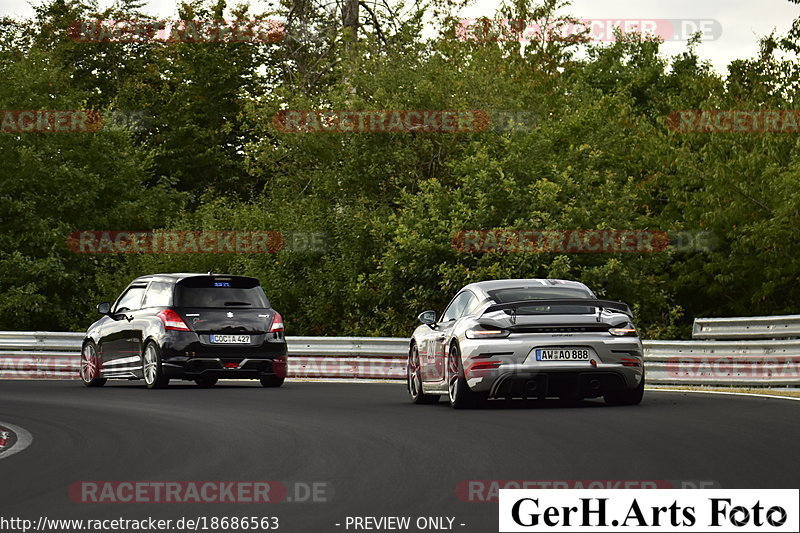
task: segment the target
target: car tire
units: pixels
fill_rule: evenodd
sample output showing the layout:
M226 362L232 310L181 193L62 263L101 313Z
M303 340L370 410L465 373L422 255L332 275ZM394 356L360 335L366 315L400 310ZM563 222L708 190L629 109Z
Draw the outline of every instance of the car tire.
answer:
M217 384L219 378L207 377L199 377L194 380L196 384L199 388L208 388L212 387Z
M146 343L142 356L142 365L143 377L146 387L150 389L162 388L167 386L169 382L169 378L165 377L163 372L161 356L161 351L155 342L150 341Z
M410 349L407 364L407 390L413 403L418 404L433 404L438 403L440 399L440 395L424 394L422 386L421 371L421 367L418 348L415 342Z
M451 407L458 409L468 409L478 407L486 397L471 390L466 380L458 344L455 341L450 348L447 361L447 369L448 395Z
M266 388L274 388L281 387L286 379L282 377L272 376L262 376L260 380L261 385Z
M98 377L101 372L102 363L97 354L97 350L93 341L88 341L82 348L80 364L80 375L82 383L87 387L101 387L106 384L107 379Z
M606 404L615 406L636 405L640 404L643 398L644 390L644 375L638 387L622 391L609 392L604 395L604 399Z

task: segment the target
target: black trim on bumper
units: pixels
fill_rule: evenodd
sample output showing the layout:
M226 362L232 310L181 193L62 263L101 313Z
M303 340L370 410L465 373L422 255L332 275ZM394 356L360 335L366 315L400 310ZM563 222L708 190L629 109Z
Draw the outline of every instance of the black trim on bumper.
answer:
M286 358L275 359L261 358L255 359L198 357L188 359L181 363L171 362L164 364L165 375L171 378L192 380L201 377L212 377L222 379L258 379L268 376L286 377Z
M607 392L627 390L625 379L623 375L614 371L596 372L591 370L575 372L533 372L511 373L502 375L495 380L490 390L489 396L493 398L518 398L577 397L589 398L600 396Z

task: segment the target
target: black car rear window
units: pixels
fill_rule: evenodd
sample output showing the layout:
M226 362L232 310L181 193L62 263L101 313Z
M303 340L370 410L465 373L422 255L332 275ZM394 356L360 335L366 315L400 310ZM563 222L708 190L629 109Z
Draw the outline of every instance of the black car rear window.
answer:
M179 307L196 308L269 308L270 304L263 290L254 278L218 277L197 277L184 279L176 285L174 304Z
M584 289L568 287L525 287L502 289L487 292L496 303L506 303L522 301L531 301L531 304L524 304L515 309L517 314L589 314L595 312L595 308L570 305L552 305L544 306L534 304L535 300L554 299L589 299L595 297L590 292ZM507 313L512 312L507 309Z

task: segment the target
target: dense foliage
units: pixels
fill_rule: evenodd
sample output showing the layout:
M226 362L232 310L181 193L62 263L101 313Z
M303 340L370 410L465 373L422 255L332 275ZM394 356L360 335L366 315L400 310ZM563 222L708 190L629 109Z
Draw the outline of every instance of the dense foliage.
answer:
M797 132L676 132L666 119L675 110L792 110L800 88L800 22L786 35L764 37L758 57L735 60L723 76L699 59L695 40L678 57L664 58L658 41L632 34L601 45L580 39L462 39L455 30L457 4L439 1L408 11L388 7L342 16L305 2L287 2L274 12L253 14L243 7L228 9L223 1L184 3L174 18L188 20L279 18L288 21L284 38L276 42L77 42L68 29L81 19L152 19L133 1L102 12L83 2L49 0L30 21L3 20L0 35L0 109L94 109L108 117L138 117L86 133L0 132L0 329L83 329L93 318L95 301L114 298L134 276L157 271L216 271L257 276L286 320L289 334L408 335L420 310L443 307L461 285L477 280L511 277L554 277L584 281L602 295L632 304L648 337L686 336L692 317L800 313L800 137ZM272 230L292 236L324 235L322 250L290 245L276 254L75 254L67 248L66 237L75 230ZM657 253L467 253L452 245L455 233L473 229L632 229L703 235L709 245L696 250L673 246ZM495 119L490 128L473 132L290 133L275 127L276 112L284 110L484 110ZM499 18L541 20L565 11L562 2L514 0L500 9ZM438 33L423 37L423 20L433 20ZM497 117L525 117L512 125Z

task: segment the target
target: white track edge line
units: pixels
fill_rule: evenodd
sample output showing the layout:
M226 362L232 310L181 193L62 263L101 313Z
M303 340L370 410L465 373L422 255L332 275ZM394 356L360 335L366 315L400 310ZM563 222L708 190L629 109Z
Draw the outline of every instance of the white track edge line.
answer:
M4 459L23 451L33 442L33 437L30 432L18 426L6 422L0 421L0 426L7 428L14 432L17 440L13 446L6 451L0 453L0 459Z
M756 397L800 401L800 397L751 393L720 391L685 390L684 389L660 388L645 388L646 391L661 392L697 393L698 394L714 394L739 396Z

